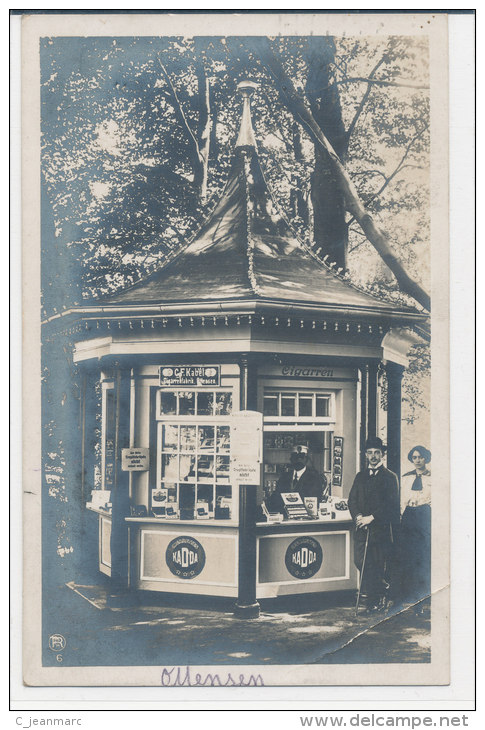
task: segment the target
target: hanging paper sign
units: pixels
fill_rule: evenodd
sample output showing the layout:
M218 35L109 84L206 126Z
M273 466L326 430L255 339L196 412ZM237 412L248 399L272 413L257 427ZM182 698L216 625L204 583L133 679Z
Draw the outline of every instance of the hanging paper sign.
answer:
M125 448L121 450L122 462L121 467L123 471L146 471L149 467L149 448Z
M260 467L262 460L262 448L263 418L262 413L254 411L240 411L233 414L231 420L231 478L233 482L241 484L260 484Z
M193 387L214 386L218 387L220 384L220 366L190 365L171 365L159 367L160 387L187 386Z

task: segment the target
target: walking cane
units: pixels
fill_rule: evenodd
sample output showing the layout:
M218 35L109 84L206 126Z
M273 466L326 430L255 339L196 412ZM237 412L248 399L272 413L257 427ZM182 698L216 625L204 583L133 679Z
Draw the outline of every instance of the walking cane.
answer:
M358 616L358 611L361 593L361 589L362 585L365 566L366 561L366 557L368 545L369 535L369 531L366 526L366 536L362 566L360 571L359 586L356 603L355 610L355 615Z

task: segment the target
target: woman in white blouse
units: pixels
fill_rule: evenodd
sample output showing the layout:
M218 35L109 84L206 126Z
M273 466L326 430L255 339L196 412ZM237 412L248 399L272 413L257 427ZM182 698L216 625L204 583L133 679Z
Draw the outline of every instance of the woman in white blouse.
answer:
M431 452L425 447L419 445L412 448L407 457L415 468L403 475L401 486L401 510L402 516L400 545L401 583L404 601L416 603L430 596L431 554L431 473L429 466L431 459Z

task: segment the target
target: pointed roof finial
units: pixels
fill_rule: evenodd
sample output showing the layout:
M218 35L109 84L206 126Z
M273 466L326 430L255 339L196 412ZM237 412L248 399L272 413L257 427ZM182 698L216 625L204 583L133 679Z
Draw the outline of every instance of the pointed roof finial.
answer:
M237 89L243 98L243 109L240 129L236 144L236 148L245 148L249 147L256 148L256 142L252 126L250 107L250 98L254 91L258 87L257 83L249 81L243 81L238 84Z

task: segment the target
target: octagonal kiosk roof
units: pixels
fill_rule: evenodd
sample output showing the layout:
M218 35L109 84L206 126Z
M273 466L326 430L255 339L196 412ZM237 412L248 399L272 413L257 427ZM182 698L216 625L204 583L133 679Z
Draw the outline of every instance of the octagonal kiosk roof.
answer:
M247 299L285 303L298 302L331 308L345 308L369 312L396 313L396 305L374 296L358 288L339 275L299 239L274 201L266 183L259 161L250 118L249 103L250 87L241 84L244 97L243 116L232 166L226 186L218 203L197 234L173 259L149 277L103 300L106 305L134 305L221 301ZM403 314L417 311L407 307L399 307Z
M379 340L393 327L396 340L396 327L407 327L425 320L426 315L412 307L401 306L372 295L352 284L347 274L343 276L325 263L298 237L276 204L267 185L258 159L257 148L251 123L249 99L255 85L247 81L238 87L243 96L243 114L230 174L221 198L196 235L170 260L144 279L109 296L82 305L60 315L86 323L74 326L85 338L101 334L92 330L109 327L110 318L117 318L119 331L128 320L130 325L139 318L143 329L143 317L165 317L165 323L176 316L190 316L192 326L195 318L233 316L260 314L273 316L277 325L281 318L300 318L301 325L310 318L314 328L324 322L324 330L341 331L360 337L363 332L380 335Z

